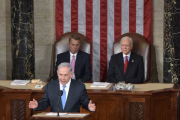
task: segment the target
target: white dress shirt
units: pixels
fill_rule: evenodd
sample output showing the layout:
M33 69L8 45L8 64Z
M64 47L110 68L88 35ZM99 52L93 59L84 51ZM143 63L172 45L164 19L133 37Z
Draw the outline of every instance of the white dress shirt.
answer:
M125 65L125 57L128 56L128 61L129 61L131 53L130 51L128 55L125 55L123 52L123 57L124 63Z
M71 80L71 78L68 83L64 86L67 86L65 87L66 95L66 102L67 100L67 99L69 91ZM60 89L61 90L63 91L63 86L59 81Z

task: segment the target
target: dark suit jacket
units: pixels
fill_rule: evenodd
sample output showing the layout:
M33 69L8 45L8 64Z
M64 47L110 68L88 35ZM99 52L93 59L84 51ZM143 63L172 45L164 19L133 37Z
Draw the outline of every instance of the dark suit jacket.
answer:
M124 73L124 65L123 56L122 52L111 56L111 59L109 64L108 75L108 82L114 83L118 83L120 81L125 81L127 83L143 83L144 81L144 66L143 57L135 53L131 52L130 58L128 64L125 76Z
M76 80L83 82L85 82L89 80L91 80L92 76L91 68L90 59L90 55L84 52L79 50L77 54L75 65L75 74ZM58 65L62 63L62 62L66 62L70 63L70 52L68 51L57 55L57 59L55 69L53 79L55 79L53 80L58 79L57 73L57 69Z
M82 104L82 107L88 110L88 104L90 100L87 94L87 92L84 84L80 82L75 80L71 80L71 82L69 90L68 96L64 110L63 111L62 104L61 100L60 99L59 106L59 111L62 112L80 112L80 107ZM38 102L38 107L36 109L37 111L41 110L45 110L50 104L51 107L51 112L57 112L58 110L58 103L60 87L59 82L58 80L53 80L46 85L43 98Z

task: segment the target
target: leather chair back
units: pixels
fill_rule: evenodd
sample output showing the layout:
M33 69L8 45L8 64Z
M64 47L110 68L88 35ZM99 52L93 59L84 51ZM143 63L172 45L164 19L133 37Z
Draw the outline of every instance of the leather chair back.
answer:
M128 33L124 34L121 36L114 42L113 47L113 54L117 54L117 53L121 52L120 41L123 37L127 36L132 38L133 40L133 47L132 52L136 53L142 56L143 56L144 64L145 78L144 76L145 80L143 81L148 81L149 73L148 67L149 65L149 53L150 45L143 36L137 33Z

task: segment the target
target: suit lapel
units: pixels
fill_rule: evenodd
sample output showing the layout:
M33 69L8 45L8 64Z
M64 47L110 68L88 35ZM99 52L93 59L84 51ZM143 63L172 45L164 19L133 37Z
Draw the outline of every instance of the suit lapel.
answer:
M59 99L59 91L60 91L60 85L59 85L59 80L56 81L55 85L54 85L54 90L56 93L55 93L57 95L57 98L56 98L57 100ZM59 109L60 109L60 111L63 111L63 108L62 107L61 97L59 103L57 103L57 108L58 108L58 104L59 104ZM58 101L57 102L58 102ZM58 109L57 110L58 110Z
M133 65L134 59L134 54L131 52L130 58L128 64L127 68L126 73L127 74L129 70L130 70Z
M69 89L68 97L67 98L65 108L64 110L65 112L67 108L68 110L69 104L71 107L71 100L73 99L73 95L75 90L76 85L75 87L73 83L74 82L71 78L71 83Z
M65 59L64 57L65 61L70 63L71 62L70 59L70 53L69 50L66 54Z
M84 58L80 56L82 55L80 50L77 54L77 55L75 63L75 77L77 74L76 75L78 68L81 63L81 60Z
M119 63L120 69L122 74L124 74L124 64L123 55L122 52L119 56L119 59L117 60L121 61L116 63Z

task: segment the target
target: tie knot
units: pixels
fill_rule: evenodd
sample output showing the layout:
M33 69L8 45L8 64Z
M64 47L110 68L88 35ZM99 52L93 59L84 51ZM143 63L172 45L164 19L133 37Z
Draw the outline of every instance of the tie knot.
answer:
M125 56L125 59L128 59L128 56Z
M74 58L75 56L76 55L71 56Z
M63 85L63 90L66 86L67 85Z

